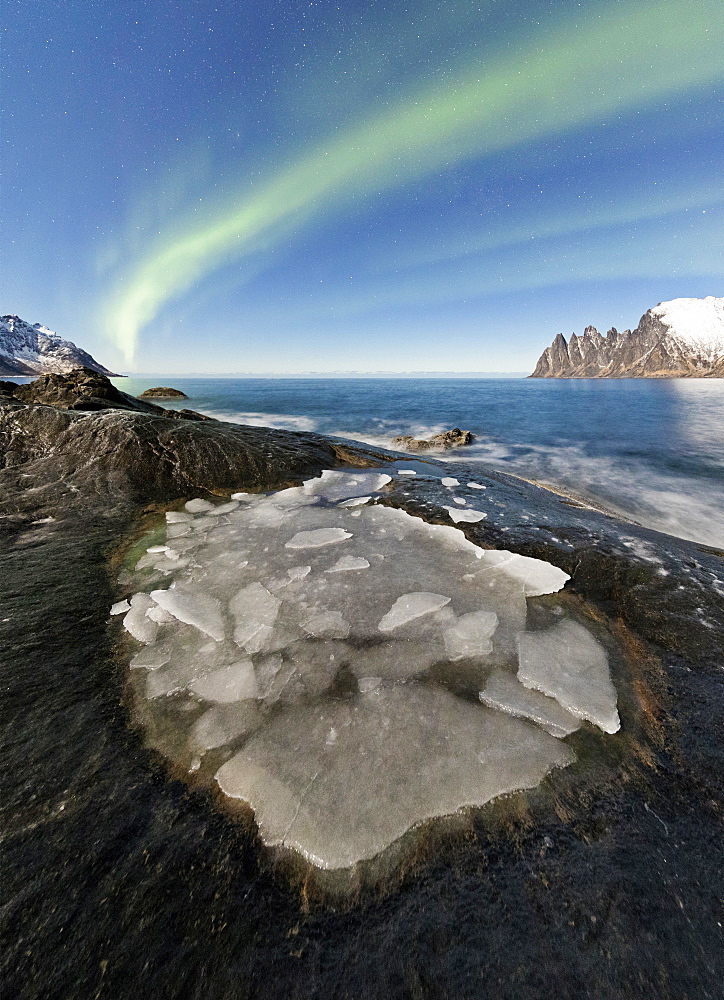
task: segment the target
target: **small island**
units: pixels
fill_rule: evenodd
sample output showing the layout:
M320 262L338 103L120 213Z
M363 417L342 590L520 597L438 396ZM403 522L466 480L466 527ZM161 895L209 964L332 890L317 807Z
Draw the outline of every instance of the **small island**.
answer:
M184 392L170 387L154 387L146 390L139 394L138 398L142 399L149 398L181 398L185 399L189 398Z

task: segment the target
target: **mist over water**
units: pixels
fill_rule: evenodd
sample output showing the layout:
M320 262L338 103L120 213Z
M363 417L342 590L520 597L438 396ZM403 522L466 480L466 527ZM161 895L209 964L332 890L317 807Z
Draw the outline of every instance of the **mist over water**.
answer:
M450 460L477 461L490 468L571 490L646 526L716 547L724 547L724 380L600 380L448 379L232 379L168 377L170 384L185 391L190 398L167 406L187 406L223 420L342 436L389 447L394 436L406 434L422 437L456 425L477 435L474 445L445 455ZM157 377L116 380L120 389L135 394L152 385L164 384Z

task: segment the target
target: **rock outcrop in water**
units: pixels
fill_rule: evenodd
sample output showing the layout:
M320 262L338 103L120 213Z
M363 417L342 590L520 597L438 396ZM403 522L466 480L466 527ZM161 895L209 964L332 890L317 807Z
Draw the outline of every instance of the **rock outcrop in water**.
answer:
M395 437L392 442L393 446L409 452L445 451L464 446L470 445L474 439L472 432L458 428L454 428L434 435L427 439L417 439L410 435Z
M67 373L81 366L109 376L114 375L86 352L41 324L30 324L14 315L0 316L0 376L29 376L48 373Z
M336 466L407 468L401 456L319 436L120 410L76 411L0 395L0 676L5 762L0 810L3 833L3 982L17 1000L130 995L141 983L159 999L245 996L321 1000L334 996L469 996L492 993L501 1000L539 1000L541 995L619 1000L719 996L724 975L721 945L724 789L722 642L724 615L724 553L623 522L509 475L454 463L455 495L488 512L488 518L462 527L475 544L547 560L572 576L561 598L575 611L588 602L596 619L613 629L624 659L611 665L619 694L620 733L592 740L583 729L567 738L581 764L554 772L555 780L459 817L456 825L423 828L403 867L378 870L373 892L361 868L351 895L326 908L306 870L272 873L253 826L244 814L235 822L216 811L210 797L166 776L159 757L128 724L120 624L109 623L108 608L123 595L115 582L129 542L159 525L166 510L198 496L214 502L236 490L277 490ZM417 477L392 478L383 502L433 523L449 524L449 493L434 465L426 476L419 461ZM564 713L552 717L516 687L519 709L564 731L571 722ZM492 675L482 694L490 706L511 702L510 675ZM197 734L208 745L227 722L223 705Z
M189 398L184 392L170 387L153 387L141 392L137 398L141 399L154 398L171 398L176 399L185 398Z
M80 367L65 375L51 374L43 375L26 385L0 381L0 393L23 403L43 404L67 410L82 411L94 411L110 409L152 413L173 419L206 420L212 419L189 409L168 410L118 390L105 375L85 367Z
M572 335L569 342L560 333L541 356L530 378L632 378L637 377L660 378L724 378L724 298L708 297L704 299L678 299L662 303L644 313L635 331L627 330L620 334L614 327L603 337L594 326L587 327L582 336Z

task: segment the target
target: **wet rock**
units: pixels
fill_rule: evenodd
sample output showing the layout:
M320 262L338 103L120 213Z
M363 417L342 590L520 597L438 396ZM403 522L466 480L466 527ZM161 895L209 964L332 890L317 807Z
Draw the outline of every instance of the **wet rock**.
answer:
M417 439L409 435L395 437L392 442L393 446L408 452L421 452L437 450L449 450L459 447L469 445L473 442L474 436L470 431L454 428L432 436L428 439Z

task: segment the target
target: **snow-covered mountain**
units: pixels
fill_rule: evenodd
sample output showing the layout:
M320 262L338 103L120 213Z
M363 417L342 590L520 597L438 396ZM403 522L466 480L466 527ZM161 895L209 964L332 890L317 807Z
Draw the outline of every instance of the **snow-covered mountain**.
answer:
M661 303L644 314L635 330L620 333L613 327L604 337L592 326L587 327L582 336L572 335L568 342L560 333L541 356L531 377L544 378L659 377L724 377L724 299L711 296L702 299L681 298Z
M0 316L0 376L29 376L47 373L64 374L82 366L90 368L107 376L114 374L100 364L87 353L72 343L40 324L31 325L14 315Z

